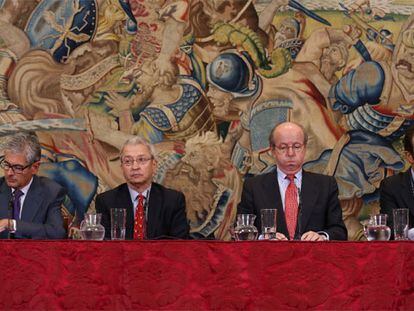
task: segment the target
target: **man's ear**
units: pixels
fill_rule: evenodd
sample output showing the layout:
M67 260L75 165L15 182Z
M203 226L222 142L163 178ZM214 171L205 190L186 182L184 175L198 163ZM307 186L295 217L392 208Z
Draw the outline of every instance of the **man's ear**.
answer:
M34 175L35 174L38 172L40 165L40 161L37 161L33 163L31 167L31 169Z

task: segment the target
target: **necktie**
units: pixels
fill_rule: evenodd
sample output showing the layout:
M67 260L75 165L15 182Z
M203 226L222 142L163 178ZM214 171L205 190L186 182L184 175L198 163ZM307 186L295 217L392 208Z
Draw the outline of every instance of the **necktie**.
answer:
M20 199L23 194L23 193L20 189L16 189L13 193L12 195L13 209L13 219L17 220L20 219L20 212L21 208Z
M141 194L139 194L138 197L138 203L136 208L134 226L134 239L143 240L145 236L145 220L144 205L144 201L145 197Z
M293 240L295 234L296 228L297 219L298 211L298 193L297 188L294 182L295 175L287 175L286 177L290 182L286 190L285 197L285 214L287 227L289 234L291 240Z

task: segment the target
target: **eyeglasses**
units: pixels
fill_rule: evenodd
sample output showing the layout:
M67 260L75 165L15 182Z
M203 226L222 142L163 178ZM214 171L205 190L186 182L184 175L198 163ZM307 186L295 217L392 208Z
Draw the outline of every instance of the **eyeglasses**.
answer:
M13 165L8 162L4 160L3 159L0 163L0 167L6 170L12 169L13 173L18 174L22 174L24 170L32 165L34 163L31 163L25 166L16 164L17 165Z
M304 149L304 144L296 143L294 144L289 146L284 144L277 146L275 146L276 151L281 154L283 154L287 153L289 149L293 149L291 150L295 152L295 153L300 152Z
M149 161L153 159L153 157L138 157L134 159L135 158L129 157L124 157L121 161L122 164L128 167L133 165L136 161L138 165L146 165Z

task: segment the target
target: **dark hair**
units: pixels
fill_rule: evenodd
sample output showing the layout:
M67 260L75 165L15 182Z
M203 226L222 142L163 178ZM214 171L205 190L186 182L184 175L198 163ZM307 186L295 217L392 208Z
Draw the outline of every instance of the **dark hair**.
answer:
M414 129L414 125L413 125L406 130L405 135L403 140L404 146L404 150L408 152L412 155L414 155L413 144Z
M306 147L308 140L308 136L303 126L302 125L295 122L290 122L284 122L276 124L271 131L268 138L270 147L272 150L275 146L275 142L273 140L273 134L277 127L281 125L286 123L290 123L294 124L300 128L301 128L302 131L304 135L304 144Z

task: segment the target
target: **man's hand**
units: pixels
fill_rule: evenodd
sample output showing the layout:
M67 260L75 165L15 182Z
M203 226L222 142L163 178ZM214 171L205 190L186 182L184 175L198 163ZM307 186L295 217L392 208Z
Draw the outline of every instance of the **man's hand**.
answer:
M325 241L326 239L327 238L323 235L321 235L313 231L309 231L305 233L301 236L301 241Z
M7 230L9 229L9 224L10 220L8 219L0 219L0 232L4 232L2 231Z
M287 237L283 234L279 232L277 232L276 235L276 239L282 241L286 241L288 240Z

